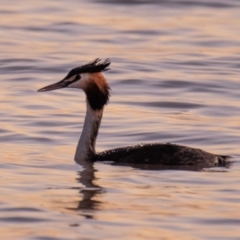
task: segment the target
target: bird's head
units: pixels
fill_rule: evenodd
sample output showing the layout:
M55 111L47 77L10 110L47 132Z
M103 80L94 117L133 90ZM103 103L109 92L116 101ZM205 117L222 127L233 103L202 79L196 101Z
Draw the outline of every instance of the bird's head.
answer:
M79 67L70 70L66 77L62 80L56 83L49 85L38 90L38 92L42 92L55 90L63 88L77 88L81 89L86 93L87 99L89 103L93 110L98 110L102 108L108 101L110 94L109 92L110 88L106 80L101 72L108 70L108 67L111 63L109 59L102 61L99 59L94 60L94 61Z

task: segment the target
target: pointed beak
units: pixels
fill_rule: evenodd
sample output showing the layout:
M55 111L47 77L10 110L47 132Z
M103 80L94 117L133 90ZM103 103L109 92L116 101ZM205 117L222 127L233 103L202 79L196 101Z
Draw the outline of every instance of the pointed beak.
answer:
M67 87L68 85L68 83L63 81L62 79L62 81L49 85L38 90L38 92L42 92L55 90Z

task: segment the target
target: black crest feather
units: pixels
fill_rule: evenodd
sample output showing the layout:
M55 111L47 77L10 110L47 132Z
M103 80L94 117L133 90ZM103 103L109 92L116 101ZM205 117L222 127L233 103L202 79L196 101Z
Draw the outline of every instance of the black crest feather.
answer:
M70 78L75 75L85 73L93 73L105 71L110 70L107 67L111 64L110 59L106 59L105 61L100 61L102 60L98 58L93 61L87 64L83 65L79 67L77 67L71 70L64 79L64 80Z

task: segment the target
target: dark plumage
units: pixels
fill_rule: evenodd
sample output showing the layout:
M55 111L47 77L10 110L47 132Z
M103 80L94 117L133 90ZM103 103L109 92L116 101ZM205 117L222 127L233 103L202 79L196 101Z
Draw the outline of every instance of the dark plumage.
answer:
M103 89L100 89L98 85L93 82L90 82L86 89L84 90L86 94L88 102L93 110L99 110L103 108L108 102L110 94L109 90L110 90L109 86L104 84Z
M159 164L172 166L181 165L196 165L194 164L209 166L225 165L229 157L230 156L220 156L209 153L202 150L174 144L168 143L164 144L145 144L126 147L109 150L96 154L93 160L96 161L112 161L116 163L127 163L150 164Z
M110 70L107 68L110 64L111 63L109 59L107 59L103 62L98 58L93 61L87 64L75 68L70 71L69 72L63 80L64 80L68 79L77 74L88 73L95 73Z
M87 166L89 162L102 161L111 161L116 164L131 165L147 165L170 166L171 168L177 166L183 166L182 169L190 169L185 166L194 166L194 169L199 169L203 167L226 166L228 162L229 156L221 156L209 153L202 150L168 143L164 144L149 144L132 146L105 151L100 153L96 153L95 148L95 144L102 117L104 107L108 102L110 94L110 88L106 80L101 72L107 70L110 63L108 59L102 62L98 58L92 62L76 68L72 69L63 80L40 89L39 92L50 91L65 87L82 89L85 92L87 101L87 113L85 118L83 130L77 147L75 158L76 161L84 166Z

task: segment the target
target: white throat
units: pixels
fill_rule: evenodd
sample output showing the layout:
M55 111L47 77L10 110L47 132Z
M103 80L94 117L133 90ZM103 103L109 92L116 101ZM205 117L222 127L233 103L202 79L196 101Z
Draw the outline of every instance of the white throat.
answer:
M75 155L75 161L85 167L88 167L89 163L96 153L95 150L95 146L96 140L102 117L103 112L103 108L99 110L92 110L92 109L89 104L87 100L87 108L85 120L81 136L78 143Z

